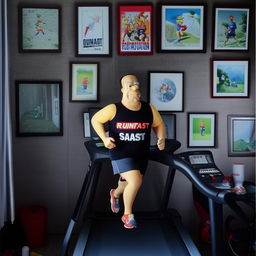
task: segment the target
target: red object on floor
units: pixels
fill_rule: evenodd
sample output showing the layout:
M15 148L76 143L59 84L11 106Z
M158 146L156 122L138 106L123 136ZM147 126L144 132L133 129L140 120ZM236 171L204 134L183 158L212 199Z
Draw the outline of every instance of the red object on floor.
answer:
M18 213L23 229L26 235L27 241L27 245L31 248L40 247L44 246L46 241L47 221L47 210L45 207L34 205L28 205L30 206L26 206L19 208Z

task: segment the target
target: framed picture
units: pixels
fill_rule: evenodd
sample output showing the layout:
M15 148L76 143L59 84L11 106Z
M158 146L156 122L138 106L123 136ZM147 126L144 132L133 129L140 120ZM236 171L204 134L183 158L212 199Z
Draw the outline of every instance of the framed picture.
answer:
M26 6L20 5L18 9L19 23L19 52L61 52L61 7L49 6L36 7L34 6Z
M176 115L174 114L167 113L161 112L161 116L165 124L166 128L166 136L167 134L166 138L169 139L176 139Z
M215 147L216 137L216 113L195 113L189 112L188 115L188 147Z
M98 96L99 92L98 87L99 79L98 68L99 64L97 63L70 63L70 79L71 77L70 86L70 101L73 102L97 102L98 100Z
M16 81L16 132L17 136L59 136L63 135L62 102L62 82L58 81Z
M256 120L255 116L243 115L228 115L228 155L231 156L255 156L256 148L256 143L255 130Z
M229 60L211 59L211 94L212 98L244 98L249 97L249 80L248 82L249 74L248 76L249 68L249 59L241 60Z
M249 8L222 8L216 7L214 8L213 39L213 51L235 51L248 50L249 23Z
M149 71L148 102L152 104L160 111L165 111L182 112L183 110L184 80L184 72L175 72L153 71Z
M158 43L158 52L206 52L205 42L206 38L205 27L205 23L206 5L182 5L162 4L158 4L157 11L158 15L160 18L157 25L159 34L158 34L157 38L159 38Z
M111 19L111 4L109 3L96 4L92 3L76 4L76 38L77 42L76 55L79 56L111 56L111 31L110 27Z
M89 114L90 113L87 112L83 113L83 122L84 132L84 136L85 138L89 138L91 136L90 129L90 123Z
M118 5L118 22L119 26L118 31L118 51L119 55L149 55L153 53L153 5L149 3L147 4L122 4Z

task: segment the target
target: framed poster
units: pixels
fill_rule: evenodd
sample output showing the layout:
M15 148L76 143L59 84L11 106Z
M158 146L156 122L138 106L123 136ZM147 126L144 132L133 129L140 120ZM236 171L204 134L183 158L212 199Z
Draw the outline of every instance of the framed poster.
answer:
M149 71L148 102L152 104L156 107L158 111L165 111L182 112L184 104L183 102L184 90L184 72L176 72L154 71Z
M19 52L61 52L61 8L52 6L39 7L20 5L18 9L19 21Z
M224 8L216 7L214 8L213 39L213 51L235 51L248 50L249 25L249 8Z
M227 122L228 120L228 155L231 156L238 156L236 157L245 156L255 156L256 150L256 141L255 132L256 120L255 116L241 115L228 115Z
M158 4L157 12L160 18L157 26L159 34L157 35L158 41L158 52L206 52L205 45L205 19L206 9L205 5L182 5L162 4Z
M243 60L215 59L211 59L211 92L212 98L244 98L249 97L249 60Z
M76 4L76 22L77 20L76 29L77 33L76 34L77 43L76 56L111 56L111 34L112 29L110 28L111 18L111 4L107 3L97 4L90 3L82 4Z
M84 112L83 115L83 120L84 136L86 138L90 138L91 135L90 130L90 123L89 114L88 112Z
M16 81L16 132L17 136L59 136L63 135L62 112L62 82L58 81Z
M118 51L119 55L149 55L153 53L153 5L149 3L150 4L122 4L118 5Z
M98 100L98 96L99 92L98 87L99 79L98 68L99 64L97 63L70 63L70 101L73 102L97 102Z
M176 115L174 114L167 113L161 112L161 116L165 124L166 128L166 138L169 139L176 139Z
M195 113L189 112L188 115L188 147L215 147L216 137L216 113Z

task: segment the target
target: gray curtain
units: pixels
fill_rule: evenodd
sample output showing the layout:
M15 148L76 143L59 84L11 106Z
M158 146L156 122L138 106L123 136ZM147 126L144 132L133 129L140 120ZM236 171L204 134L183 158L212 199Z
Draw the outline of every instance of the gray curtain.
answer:
M0 69L0 145L1 149L0 156L0 228L2 228L5 222L9 221L13 222L15 217L14 214L14 204L13 183L12 160L12 148L11 133L10 110L9 76L8 69L9 71L8 54L8 48L7 25L7 0L1 0L0 26L1 30L0 41L1 56Z

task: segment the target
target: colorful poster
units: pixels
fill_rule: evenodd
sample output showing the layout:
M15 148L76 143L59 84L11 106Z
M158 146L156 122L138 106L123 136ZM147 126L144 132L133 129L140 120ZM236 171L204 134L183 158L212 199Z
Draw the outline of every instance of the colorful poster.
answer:
M119 54L152 54L152 6L146 6L126 5L124 6L119 6L120 25L119 28Z

